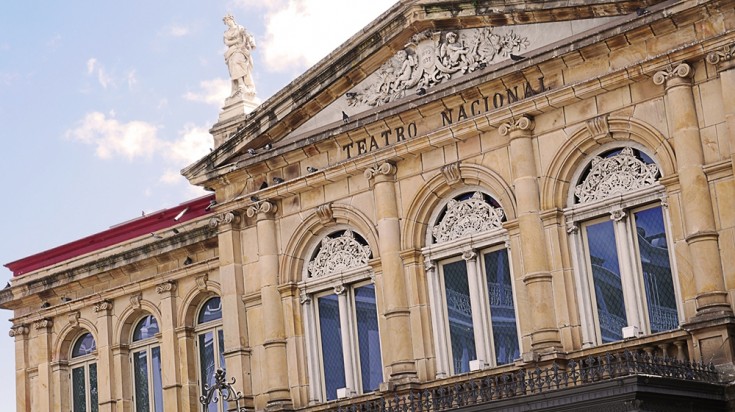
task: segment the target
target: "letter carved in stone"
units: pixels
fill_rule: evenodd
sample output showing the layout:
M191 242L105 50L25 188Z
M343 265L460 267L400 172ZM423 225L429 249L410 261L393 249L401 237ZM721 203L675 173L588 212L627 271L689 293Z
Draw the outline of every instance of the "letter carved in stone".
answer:
M369 246L361 244L350 230L346 230L341 236L333 238L327 236L322 240L320 249L314 259L308 263L308 271L310 277L317 277L326 276L339 273L348 270L367 266L369 260L372 252Z
M404 49L398 51L371 76L365 85L346 93L347 103L352 106L379 106L404 97L410 91L425 90L448 80L456 78L483 68L490 64L508 59L512 53L518 53L529 46L530 42L526 37L522 37L511 30L503 31L490 27L453 31L438 31L426 30L414 35Z
M453 199L449 201L445 214L439 223L433 227L432 232L436 242L443 242L453 240L465 236L490 230L501 228L504 216L504 212L502 208L496 208L486 202L483 196L480 192L476 192L468 199L460 201Z
M584 181L574 189L579 203L584 203L604 199L617 194L622 194L634 190L651 186L655 184L660 171L656 164L647 164L635 157L632 148L626 147L618 154L607 158L595 157L592 161L592 165Z

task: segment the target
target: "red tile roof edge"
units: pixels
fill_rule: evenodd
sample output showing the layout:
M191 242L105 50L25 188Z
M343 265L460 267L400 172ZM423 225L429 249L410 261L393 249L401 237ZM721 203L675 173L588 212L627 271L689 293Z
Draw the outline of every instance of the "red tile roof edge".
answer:
M206 209L214 198L214 194L184 202L177 206L152 213L114 226L106 230L60 246L38 253L4 265L13 272L13 276L17 277L27 273L53 265L57 263L114 245L144 235L168 228L193 219L212 213L212 209ZM174 218L184 210L186 211L177 222Z

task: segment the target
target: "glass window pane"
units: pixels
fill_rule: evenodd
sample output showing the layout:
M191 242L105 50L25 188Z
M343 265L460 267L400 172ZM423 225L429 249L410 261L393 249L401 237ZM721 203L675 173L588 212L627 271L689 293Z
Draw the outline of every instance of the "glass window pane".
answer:
M155 337L156 334L159 333L159 327L157 321L152 315L148 315L140 320L136 326L133 335L133 341L137 341Z
M222 312L221 301L220 297L213 297L208 300L199 312L198 319L199 324L217 320L222 318Z
M600 223L586 226L586 232L589 251L590 266L592 271L601 335L603 343L622 340L622 328L627 326L627 320L620 272L617 254L613 222L608 220Z
M340 316L337 295L329 295L318 298L319 322L322 351L323 369L327 400L332 400L337 399L337 389L346 387L345 378L343 352L341 337Z
M85 369L83 366L72 369L72 394L73 412L86 412L86 396Z
M651 333L670 330L678 328L679 323L667 242L664 226L664 222L661 207L634 212L640 261L645 287Z
M377 309L374 285L370 284L357 288L354 290L360 362L362 383L362 389L363 393L371 392L377 389L382 381L382 367L379 332L378 327Z
M214 343L214 335L212 331L210 331L199 335L199 351L200 367L201 387L202 393L204 393L204 386L209 385L210 386L214 384L215 362ZM217 404L211 402L207 410L210 412L217 412Z
M97 384L97 369L96 364L93 363L89 365L89 375L90 397L90 412L98 412L99 406Z
M443 265L443 270L446 294L447 310L450 332L454 373L462 373L469 372L469 361L476 359L476 351L474 337L469 289L466 266L466 262L463 260Z
M96 344L94 339L91 334L92 333L87 332L78 338L73 347L72 352L72 358L83 356L93 353L96 349Z
M226 370L226 365L224 355L224 336L222 328L217 330L218 338L219 362L218 367L224 370Z
M143 351L135 352L133 355L134 391L135 397L135 412L150 412L148 382L148 368L147 351Z
M520 356L511 279L507 251L503 249L483 255L484 259L488 290L495 355L497 365L511 363Z
M159 347L151 347L152 373L153 392L154 398L154 412L163 412L162 378L161 371L161 356Z

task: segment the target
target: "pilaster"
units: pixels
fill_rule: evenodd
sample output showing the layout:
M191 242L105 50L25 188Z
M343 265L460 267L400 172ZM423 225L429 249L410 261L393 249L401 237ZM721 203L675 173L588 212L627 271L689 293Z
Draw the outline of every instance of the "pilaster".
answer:
M51 375L51 335L53 324L51 319L46 318L34 322L33 327L35 331L35 336L32 348L32 355L33 363L38 364L37 387L33 388L35 401L34 405L39 412L49 412L54 411L53 398L53 390Z
M287 347L283 306L278 288L279 278L279 270L277 232L275 221L276 204L263 200L254 204L247 209L247 215L251 218L255 217L258 241L258 267L261 283L261 299L262 305L264 340L263 344L266 356L265 369L266 381L264 386L268 398L266 409L271 410L292 409L293 402L290 394L288 376Z
M731 164L735 174L735 57L735 43L727 45L723 46L707 55L705 60L710 64L715 65L719 74L722 93L722 107L727 127L728 138L730 149Z
M160 296L160 302L161 318L160 328L162 336L161 347L162 353L168 353L169 361L162 362L162 372L163 397L165 407L174 410L181 410L181 381L179 373L179 366L181 359L176 334L174 329L177 322L176 315L177 311L176 304L176 297L177 283L173 281L166 281L156 286L156 291Z
M28 338L30 328L24 324L12 326L9 332L9 337L14 338L15 360L16 409L18 412L30 410L30 389L28 379L29 379L26 371L28 367L28 349L29 351Z
M517 215L519 227L521 251L523 263L523 282L527 289L529 310L534 315L530 317L531 321L531 332L530 330L532 358L536 358L536 354L553 352L562 347L556 316L552 277L549 266L547 244L540 212L540 193L538 183L538 177L532 141L535 124L532 118L524 116L512 122L500 125L499 132L510 137L510 156L512 160L512 172L518 211Z
M417 379L417 374L413 351L410 316L407 293L406 278L400 256L400 231L397 199L395 189L395 180L396 166L389 161L363 171L373 190L374 201L377 211L377 225L381 266L381 278L379 282L383 287L384 305L383 309L386 320L387 339L382 339L388 344L384 349L384 357L391 370L390 380L394 382L407 382Z
M99 409L100 412L115 412L115 398L114 394L115 386L115 380L112 372L113 366L112 346L113 338L112 313L113 305L111 301L103 300L94 305L94 310L97 315L96 325L97 331L96 343L97 347L97 382Z

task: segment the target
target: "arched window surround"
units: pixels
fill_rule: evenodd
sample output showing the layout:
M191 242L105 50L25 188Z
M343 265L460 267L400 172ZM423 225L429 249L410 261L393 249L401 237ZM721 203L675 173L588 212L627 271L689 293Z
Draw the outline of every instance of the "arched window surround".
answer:
M321 402L377 390L377 383L383 381L383 363L379 340L380 318L377 312L379 297L374 282L373 272L368 262L374 255L374 248L369 245L365 237L350 225L338 224L322 230L309 243L305 249L306 254L299 284L306 337L307 363L309 374L309 396L311 402ZM315 277L310 275L310 263L316 256L326 238L336 239L344 236L350 236L369 250L369 255L359 250L363 264ZM323 354L327 330L329 324L341 330L338 336L332 336L328 344L340 346L343 355L339 366L344 370L344 387L334 388L335 384L327 379L324 372L327 368ZM370 323L371 337L363 336L366 330L365 322ZM367 346L374 348L368 353L364 352ZM326 315L328 309L332 315ZM368 340L373 343L366 346Z
M97 384L97 359L96 340L91 332L83 330L72 340L69 350L69 366L71 398L71 402L70 407L72 412L95 412L99 410ZM94 345L81 352L77 351L84 339Z
M513 309L518 307L513 275L512 255L509 247L510 239L508 231L500 223L493 228L442 242L436 242L432 229L438 224L449 204L458 197L478 193L485 198L490 197L498 207L503 208L492 193L480 186L464 186L448 192L442 201L437 204L431 213L425 237L426 246L422 250L427 274L437 368L437 378L442 378L454 374L497 366L503 347L496 348L490 303L490 285L488 285L488 270L486 258L496 256L504 261L507 266L504 271L509 283ZM469 314L471 318L476 358L469 360L469 370L458 370L452 346L452 329L450 320L445 268L456 264L464 259L467 263L458 267L465 267L467 284L469 293ZM511 323L515 328L515 344L520 351L521 340L518 316L514 315L515 319Z
M601 225L613 226L615 247L617 251L627 325L621 335L625 337L639 336L652 333L651 323L647 309L645 281L641 272L636 231L635 217L642 213L656 213L659 208L666 239L673 292L676 302L676 315L680 324L684 318L680 287L677 277L676 263L671 232L671 223L665 188L660 182L663 177L664 169L658 166L660 176L653 184L621 193L615 193L605 198L579 203L575 194L575 188L582 181L594 158L617 149L631 148L638 151L659 165L655 155L646 147L634 141L615 141L602 145L579 161L571 180L566 200L567 206L564 211L579 307L583 347L590 347L613 341L609 338L604 338L599 316L596 289L589 253L590 241L588 230Z
M213 373L219 368L226 369L224 358L224 333L222 324L221 297L217 295L211 295L202 299L197 306L194 319L196 339L195 344L197 348L196 354L197 364L196 370L199 381L199 391L203 393L204 384L213 385ZM219 313L210 319L202 321L203 312L214 299L219 300ZM210 412L224 411L227 405L223 402L212 403L206 408L200 405L200 410ZM207 342L211 342L211 349L207 349ZM205 372L205 369L211 369L212 373Z
M160 343L162 335L160 331L160 324L153 314L145 314L135 320L130 331L130 348L134 411L164 412L163 398L162 369L163 356Z

